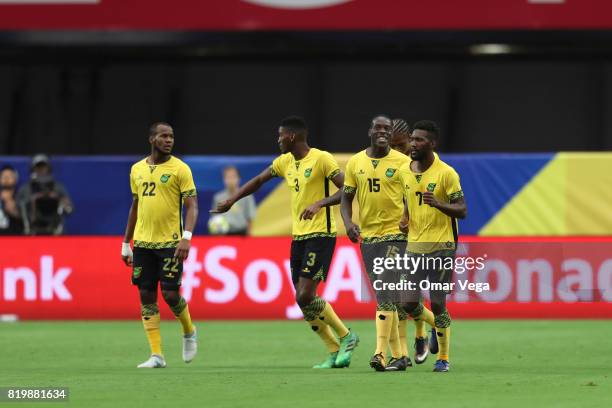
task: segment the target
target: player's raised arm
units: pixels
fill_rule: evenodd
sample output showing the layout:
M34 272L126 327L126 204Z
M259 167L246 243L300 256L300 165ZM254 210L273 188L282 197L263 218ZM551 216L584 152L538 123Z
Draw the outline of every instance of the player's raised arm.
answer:
M273 178L271 167L266 169L243 185L232 197L218 204L214 209L210 210L210 213L216 214L217 213L225 213L239 200L244 197L252 194L257 191L263 184Z
M467 214L467 209L464 197L457 198L448 203L443 202L435 199L432 192L423 192L423 203L427 204L439 210L450 217L461 219L466 218Z
M342 195L342 190L344 182L344 173L340 171L330 178L334 184L339 190L331 196L327 197L314 203L304 210L300 216L300 219L306 219L304 220L312 219L314 216L321 208L328 207L340 204Z
M444 202L436 199L433 192L427 191L423 193L423 203L427 204L437 209L448 216L459 219L464 219L467 215L467 208L461 187L458 174L453 171L447 173L444 179L444 190L449 198L449 202Z

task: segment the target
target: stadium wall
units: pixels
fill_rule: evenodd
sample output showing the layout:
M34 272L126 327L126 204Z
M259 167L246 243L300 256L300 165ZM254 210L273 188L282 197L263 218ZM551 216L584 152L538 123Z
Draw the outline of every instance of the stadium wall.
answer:
M612 238L549 238L533 239L464 237L458 253L461 258L484 256L486 268L456 273L453 280L458 284L450 297L449 309L455 318L612 318ZM119 254L120 236L107 237L24 237L0 238L0 315L15 315L21 319L135 319L139 317L139 301L137 291L130 283L132 270L122 263ZM184 265L182 293L190 303L191 315L198 319L299 319L302 313L295 303L289 268L290 238L255 238L201 237L194 239L191 252ZM375 307L372 294L364 274L358 247L342 237L338 242L327 280L320 292L344 318L370 318ZM464 289L459 286L459 281L470 281L475 287ZM162 314L171 319L169 310L162 306ZM484 282L492 286L487 290L478 291L477 286L484 288Z

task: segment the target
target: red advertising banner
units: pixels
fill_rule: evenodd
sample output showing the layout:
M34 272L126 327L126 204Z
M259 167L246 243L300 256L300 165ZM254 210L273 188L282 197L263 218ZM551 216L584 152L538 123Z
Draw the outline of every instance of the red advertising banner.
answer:
M262 30L393 30L438 29L603 29L612 28L612 3L606 0L427 0L230 0L0 0L0 29L7 30L223 30L235 31Z
M453 291L449 298L449 309L454 318L612 318L612 239L539 241L482 240L474 238L463 243L457 252ZM21 319L113 319L136 318L140 315L137 290L130 284L131 270L120 261L120 237L12 237L0 239L0 314L16 315ZM192 315L197 319L289 319L301 317L301 312L295 303L288 258L290 238L204 238L194 238L190 255L184 264L182 292L189 302ZM344 238L339 238L327 280L319 292L344 318L369 318L374 314L375 305L368 280L364 276L359 248ZM482 269L475 264L469 267L467 258L484 258ZM169 310L162 306L163 313L170 318Z

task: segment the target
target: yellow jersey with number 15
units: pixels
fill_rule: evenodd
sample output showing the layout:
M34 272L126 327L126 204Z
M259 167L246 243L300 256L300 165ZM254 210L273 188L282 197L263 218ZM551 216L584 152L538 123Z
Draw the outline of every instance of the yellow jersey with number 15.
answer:
M344 186L344 190L348 192L355 192L359 207L359 225L363 242L368 243L401 240L405 240L406 236L399 230L399 223L403 214L403 194L402 185L399 179L399 168L404 164L409 162L409 157L395 150L391 149L385 158L370 158L364 150L351 157L347 163Z
M337 175L340 171L338 164L330 153L311 147L306 156L300 160L296 160L291 153L282 154L274 160L270 168L271 174L276 177L283 177L291 193L292 233L294 241L317 237L336 237L336 226L333 213L329 207L322 208L311 220L300 220L300 216L305 209L316 202L330 195L330 187L331 179Z
M415 253L429 253L440 250L455 249L458 236L457 220L443 213L439 210L423 203L422 194L427 191L432 192L438 201L449 203L455 199L463 197L459 176L453 168L444 162L434 152L434 162L424 173L416 173L411 170L409 162L400 168L400 175L409 212L408 250Z
M146 158L134 164L131 169L130 182L132 194L138 201L138 213L134 236L134 247L153 249L172 248L177 246L183 233L182 207L184 197L196 197L196 189L190 168L178 158L171 156L169 160L161 164L151 165L147 163Z

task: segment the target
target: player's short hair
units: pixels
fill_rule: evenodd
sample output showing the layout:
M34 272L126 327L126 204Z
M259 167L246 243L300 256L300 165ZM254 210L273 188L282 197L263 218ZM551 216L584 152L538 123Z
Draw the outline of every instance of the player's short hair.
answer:
M416 122L413 126L413 130L422 130L427 131L429 136L431 140L438 140L440 133L440 129L436 122L429 120L421 120Z
M399 118L392 120L393 129L393 133L396 134L409 134L411 131L410 125L403 119Z
M238 176L239 177L240 177L240 173L238 169L238 168L233 165L227 165L229 166L225 166L222 171L223 173L223 175L225 175L227 171L231 171L231 170L235 171Z
M306 122L302 117L296 116L289 116L281 121L280 126L305 138L308 133L308 128Z
M149 128L149 137L154 136L156 133L158 127L162 125L165 126L172 128L172 127L169 123L165 122L154 122Z
M373 117L370 122L370 129L372 128L375 120L379 118L384 118L388 120L393 123L393 122L390 116L386 114L378 114Z

